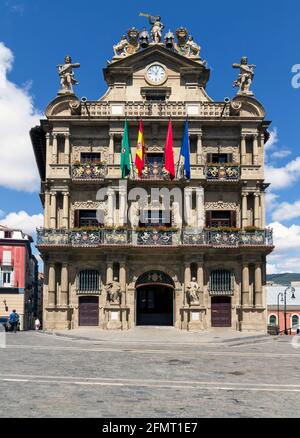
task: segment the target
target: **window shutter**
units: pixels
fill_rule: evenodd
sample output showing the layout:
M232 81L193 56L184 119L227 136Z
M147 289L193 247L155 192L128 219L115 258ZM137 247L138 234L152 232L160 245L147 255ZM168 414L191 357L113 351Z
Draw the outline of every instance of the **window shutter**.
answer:
M80 227L80 210L75 210L74 213L74 227L76 228Z
M212 216L212 211L206 211L206 226L209 227L211 226Z
M231 227L236 227L236 211L231 211Z

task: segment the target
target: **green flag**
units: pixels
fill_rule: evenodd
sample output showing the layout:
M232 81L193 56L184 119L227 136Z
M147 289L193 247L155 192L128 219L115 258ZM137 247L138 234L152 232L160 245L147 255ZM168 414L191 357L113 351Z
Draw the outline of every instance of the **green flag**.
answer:
M128 125L127 120L125 120L123 138L122 136L121 155L121 160L120 164L122 173L122 178L124 178L128 175L130 174L130 149L128 133Z

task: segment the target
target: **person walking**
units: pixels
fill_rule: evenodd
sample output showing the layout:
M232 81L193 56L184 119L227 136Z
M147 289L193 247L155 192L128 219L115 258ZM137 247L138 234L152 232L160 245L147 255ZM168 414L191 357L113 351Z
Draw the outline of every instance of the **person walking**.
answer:
M35 330L37 331L41 330L40 329L41 324L39 318L36 318L35 321L34 326L35 324Z
M10 313L9 318L9 322L11 326L14 333L16 333L19 321L19 316L16 311L15 309Z

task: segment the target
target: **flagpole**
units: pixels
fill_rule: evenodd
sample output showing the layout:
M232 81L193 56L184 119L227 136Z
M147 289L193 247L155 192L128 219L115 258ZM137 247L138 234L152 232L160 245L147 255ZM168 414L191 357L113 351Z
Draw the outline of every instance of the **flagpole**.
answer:
M179 157L177 165L177 171L176 176L178 180L178 175L179 167L181 160L181 152L182 144L180 149L179 156ZM188 122L188 116L186 116L186 122ZM185 125L184 128L185 130Z

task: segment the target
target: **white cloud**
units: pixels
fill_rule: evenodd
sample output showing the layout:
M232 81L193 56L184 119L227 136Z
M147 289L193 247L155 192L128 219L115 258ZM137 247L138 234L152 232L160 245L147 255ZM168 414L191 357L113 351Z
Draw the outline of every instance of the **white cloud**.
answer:
M265 150L269 150L273 148L277 144L279 140L278 135L278 131L276 127L274 129L270 131L270 137L266 144L265 145Z
M271 211L275 209L277 207L278 203L277 199L279 198L279 195L272 192L266 192L265 201L266 205L266 209L269 211Z
M0 220L0 225L5 225L11 228L20 229L25 233L34 236L36 229L43 226L43 214L39 214L30 216L28 213L22 210L23 211L9 213L6 217Z
M277 205L274 210L272 215L272 219L275 221L281 221L293 219L299 217L300 217L300 200L297 201L293 203L283 202Z
M279 159L284 158L290 155L291 155L291 151L289 150L282 150L280 151L276 151L272 153L272 158L277 158Z
M42 116L34 107L32 98L29 94L28 83L22 88L8 80L7 75L12 68L14 56L10 49L0 42L0 146L0 185L8 188L32 192L39 189L39 178L34 156L29 136L29 132L30 128L38 124L39 120Z
M297 158L289 162L283 167L277 167L266 165L265 170L266 181L271 184L272 189L282 189L290 186L294 184L300 177L300 157Z
M269 227L273 228L273 233L275 250L272 254L268 256L268 261L267 270L268 274L288 272L300 272L300 226L295 224L287 227L277 221L270 224Z

